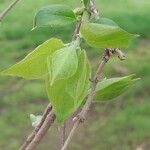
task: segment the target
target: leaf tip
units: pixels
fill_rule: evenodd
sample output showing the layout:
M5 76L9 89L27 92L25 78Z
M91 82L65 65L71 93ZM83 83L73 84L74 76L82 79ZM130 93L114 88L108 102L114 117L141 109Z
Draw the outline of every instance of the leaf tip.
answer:
M132 80L135 82L136 82L142 79L140 78L136 78Z
M140 80L142 79L140 78L135 78L136 76L136 74L133 74L129 75L129 76L131 80L131 82L132 80L134 84L135 83Z

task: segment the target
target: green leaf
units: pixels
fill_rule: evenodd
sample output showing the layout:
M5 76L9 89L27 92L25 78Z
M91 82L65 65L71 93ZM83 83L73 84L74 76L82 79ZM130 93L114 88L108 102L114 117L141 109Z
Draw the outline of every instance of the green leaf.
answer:
M81 32L82 36L89 45L96 48L105 48L109 47L110 48L119 48L128 47L130 41L136 37L137 37L137 35L131 34L125 31L119 27L118 26L101 24L95 23L84 23L81 28Z
M107 25L114 26L118 26L117 23L116 23L112 20L108 18L101 18L93 21L95 22L94 23L102 24Z
M62 26L70 24L76 21L76 18L74 13L68 6L64 5L51 5L46 7L45 7L38 11L35 17L34 22L33 28L39 27L52 26Z
M79 59L78 69L77 70L74 76L69 79L67 85L66 90L70 96L74 99L75 105L79 106L78 105L78 102L80 102L79 100L86 96L88 88L89 88L89 87L88 83L89 85L90 72L89 63L88 65L86 53L84 50L82 50L78 59ZM73 83L75 84L72 84Z
M84 6L87 7L89 3L89 0L83 0Z
M55 81L54 84L51 85L50 83L50 79L47 79L46 84L47 93L50 101L52 103L56 116L58 123L62 123L73 113L78 109L88 92L89 84L90 72L89 65L87 61L87 58L84 51L80 52L82 53L78 53L78 69L77 69L75 74L71 77L66 79L63 79Z
M72 76L76 72L78 65L78 60L77 56L76 49L75 47L71 45L56 51L49 60L51 64L50 66L51 74L51 84L52 84L57 80L68 78Z
M121 77L108 79L104 79L104 80L98 83L96 91L96 95L95 95L94 99L96 102L107 101L111 100L119 96L130 88L138 79L133 79L134 75L130 75L130 76Z
M47 57L53 54L55 51L64 47L64 45L62 41L58 39L54 38L53 38L49 40L48 40L39 46L33 51L29 54L22 60L16 64L9 68L1 72L1 75L8 75L22 77L26 79L37 79L42 78L48 73L47 64Z

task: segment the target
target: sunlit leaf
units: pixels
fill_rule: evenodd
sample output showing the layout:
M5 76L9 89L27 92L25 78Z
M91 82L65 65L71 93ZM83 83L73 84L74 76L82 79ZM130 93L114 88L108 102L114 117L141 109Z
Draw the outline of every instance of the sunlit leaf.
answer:
M59 50L55 52L52 56L53 57L50 57L49 61L51 61L50 70L51 68L51 84L52 84L57 80L68 78L72 76L76 71L78 66L78 60L76 50L77 49L73 46L66 46L66 47Z
M69 24L70 24L76 21L76 18L74 13L73 10L71 10L68 6L64 5L60 5L56 4L58 5L52 5L45 7L38 11L35 17L34 22L33 28L37 27L52 26L63 26Z
M84 51L79 54L78 52L78 69L77 69L75 74L71 77L70 78L58 80L54 82L55 83L51 85L49 79L47 79L46 83L46 87L49 99L53 106L54 110L55 111L58 123L62 123L66 119L73 113L78 109L88 92L89 85L90 71L89 65Z
M138 35L131 34L120 28L121 27L116 26L94 23L84 23L81 28L81 33L86 42L92 47L99 48L108 48L106 47L114 48L121 48L128 47L130 41L136 37Z
M72 98L74 98L75 103L78 105L78 101L79 103L81 98L82 99L86 96L89 85L87 84L89 84L90 72L89 63L88 65L86 53L84 50L82 50L80 56L77 58L79 59L78 68L74 76L69 79L67 85L66 89L67 93L69 93Z
M103 81L99 82L97 86L95 98L94 98L96 102L102 101L106 101L111 100L119 96L129 89L138 79L133 79L134 75L130 75L130 76L121 77L108 79L104 79Z
M48 73L47 64L47 57L53 54L55 51L64 47L64 45L62 41L58 39L53 38L45 42L39 46L33 51L29 54L22 60L16 64L5 70L1 72L1 75L8 75L22 77L26 79L35 79L42 78Z

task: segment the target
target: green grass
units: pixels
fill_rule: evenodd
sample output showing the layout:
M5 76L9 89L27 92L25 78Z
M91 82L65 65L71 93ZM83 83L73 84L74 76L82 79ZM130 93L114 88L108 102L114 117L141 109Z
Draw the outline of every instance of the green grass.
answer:
M104 138L98 142L99 140L96 141L95 144L98 150L98 147L102 149L105 149L102 147L107 147L107 146L113 149L119 150L120 149L125 150L136 149L137 146L144 138L149 136L149 132L148 134L150 124L149 115L150 115L149 110L150 105L147 101L143 104L141 103L128 106L124 107L123 109L118 112L114 113L105 124L106 125L98 126L95 122L94 133L101 135L99 136Z
M123 28L130 32L140 34L141 38L133 43L128 50L124 50L127 56L127 60L122 62L115 58L111 60L110 65L107 65L105 72L105 77L120 76L135 73L142 80L129 91L122 96L116 101L108 103L102 103L94 107L94 108L89 119L89 124L85 124L80 130L70 148L70 150L82 150L86 149L95 150L132 150L144 143L150 143L149 139L150 139L149 133L150 129L149 112L150 104L149 106L150 77L149 61L150 59L150 43L149 45L150 32L149 28L150 20L148 16L150 8L150 4L149 0L136 1L136 0L96 0L101 16L111 18L119 24ZM26 81L22 79L7 77L0 77L0 150L16 150L27 134L32 129L29 118L29 114L40 114L48 102L45 90L45 85L40 81ZM53 36L61 38L66 42L68 42L72 35L72 31L71 27L63 29L56 30L48 28L36 30L31 32L32 26L32 20L36 11L41 7L53 3L65 3L61 0L53 1L55 0L28 0L24 1L20 1L0 25L0 71L20 60L29 52L42 42ZM54 127L50 132L50 133L40 146L39 150L45 150L51 148L52 150L59 149L58 143L57 131ZM99 61L99 57L103 51L99 50L92 50L91 48L87 47L89 57L93 65L91 66L95 67ZM67 0L64 2L73 8L78 5L76 0ZM9 3L9 0L2 0L0 4L0 11Z

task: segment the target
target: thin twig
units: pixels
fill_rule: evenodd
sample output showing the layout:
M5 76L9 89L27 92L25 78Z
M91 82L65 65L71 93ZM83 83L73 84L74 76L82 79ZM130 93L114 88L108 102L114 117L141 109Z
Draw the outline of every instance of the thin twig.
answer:
M50 127L54 122L56 118L56 116L53 110L47 115L47 116L43 124L39 130L34 138L25 150L35 150L36 148L39 144L47 132Z
M99 15L100 17L98 10L96 8L94 0L90 0L89 5L89 11L91 19L92 17L96 19L99 19Z
M1 12L0 15L0 21L2 21L2 20L8 13L16 4L19 0L13 0L9 5L8 7L4 9L5 10Z
M76 25L76 26L75 30L73 34L72 41L75 41L79 36L80 30L82 23L83 16L84 10L83 11L80 15L81 15L80 18L80 19ZM83 6L82 0L80 1Z
M80 30L82 24L82 20L81 20L77 23L75 31L73 35L72 41L74 41L78 38Z
M66 121L62 126L60 130L60 135L61 133L60 138L61 142L61 146L62 148L64 144L66 139Z
M67 139L64 144L64 145L61 150L66 150L68 146L76 131L80 124L81 123L85 120L87 114L92 104L94 96L95 96L95 93L97 84L101 77L103 70L103 69L105 65L108 61L110 58L110 56L109 49L106 49L102 60L99 66L95 75L91 81L92 81L91 88L89 95L87 99L86 103L80 113L75 120L75 122L71 131Z
M36 127L35 128L31 134L30 134L26 140L22 145L20 148L20 150L25 150L27 146L31 143L34 138L39 130L43 124L47 116L51 111L52 109L52 107L49 103L48 105L44 112L42 116L42 118L38 126Z

